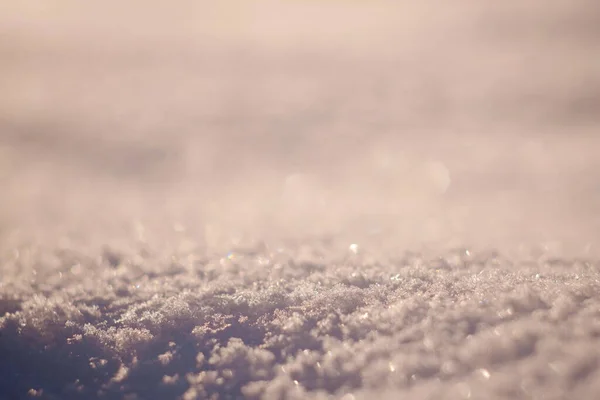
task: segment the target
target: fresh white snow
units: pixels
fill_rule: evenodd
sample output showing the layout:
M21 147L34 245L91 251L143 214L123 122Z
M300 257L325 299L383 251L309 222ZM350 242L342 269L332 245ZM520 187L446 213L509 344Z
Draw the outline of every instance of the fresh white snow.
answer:
M600 389L600 157L598 7L593 0L553 0L540 5L514 1L449 4L395 2L267 1L236 3L236 7L202 2L123 4L8 0L0 4L0 25L5 39L0 46L0 399L396 399L596 399Z

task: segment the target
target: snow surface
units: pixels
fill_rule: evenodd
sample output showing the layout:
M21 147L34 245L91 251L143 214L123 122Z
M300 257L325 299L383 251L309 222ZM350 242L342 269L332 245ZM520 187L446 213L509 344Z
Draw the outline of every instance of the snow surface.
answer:
M55 267L32 271L36 264L4 259L5 276L2 287L2 354L0 389L6 398L21 398L26 393L47 398L176 398L324 398L333 394L355 399L389 394L389 398L593 398L600 381L600 307L600 261L544 258L515 262L494 253L472 253L462 248L434 258L409 253L364 255L361 250L335 259L329 245L314 243L304 251L259 249L232 252L224 257L198 257L197 253L162 259L149 251L119 254L107 249L98 255L64 249L60 254L35 248L34 263L55 261Z
M38 1L2 1L0 23L8 41L0 42L0 311L0 399L398 399L596 399L600 390L600 160L600 61L598 54L600 15L595 0L549 0L542 6L521 1L453 3L268 1L236 3L236 8L203 2L181 2L181 7L158 3Z

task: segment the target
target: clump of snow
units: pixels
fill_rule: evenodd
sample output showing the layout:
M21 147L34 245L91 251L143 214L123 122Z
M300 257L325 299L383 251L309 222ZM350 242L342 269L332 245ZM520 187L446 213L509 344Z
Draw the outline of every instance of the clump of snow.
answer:
M277 256L266 249L259 255L236 250L236 267L222 266L217 274L208 274L220 262L208 258L189 267L173 270L148 263L122 271L99 249L99 256L89 258L85 273L66 273L50 290L35 294L13 282L0 287L0 303L5 311L0 319L0 387L3 393L53 398L116 398L126 395L191 399L243 397L252 399L353 397L362 398L389 393L407 398L454 398L467 395L494 398L594 392L600 368L598 309L600 288L600 264L590 260L524 263L484 252L457 250L438 257L410 253L366 263L340 246L338 258L325 269L308 261L294 261L294 251L286 250L288 262L255 263L256 256L271 260ZM137 254L124 252L118 265L128 264Z

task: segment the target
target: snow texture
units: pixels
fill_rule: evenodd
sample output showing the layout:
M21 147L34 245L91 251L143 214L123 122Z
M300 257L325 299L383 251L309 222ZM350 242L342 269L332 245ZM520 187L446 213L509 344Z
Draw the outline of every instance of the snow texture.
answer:
M600 163L600 64L597 56L600 18L595 0L549 0L542 6L521 1L452 3L295 1L239 2L234 8L205 2L157 3L8 1L0 4L0 25L10 41L0 41L0 306L0 399L344 399L597 399L600 392Z
M153 253L116 254L108 249L98 255L62 252L58 267L33 273L36 264L57 256L51 252L39 254L29 264L16 257L3 260L5 276L19 276L12 281L3 279L2 291L0 387L6 398L21 398L25 393L46 398L236 398L364 398L388 393L390 398L592 398L600 381L600 298L600 261L547 259L515 262L494 253L474 253L460 248L433 259L408 252L386 257L367 256L367 250L350 251L338 259L327 259L318 249L302 256L293 251L264 249L236 251L223 258L194 259L194 253L159 261Z

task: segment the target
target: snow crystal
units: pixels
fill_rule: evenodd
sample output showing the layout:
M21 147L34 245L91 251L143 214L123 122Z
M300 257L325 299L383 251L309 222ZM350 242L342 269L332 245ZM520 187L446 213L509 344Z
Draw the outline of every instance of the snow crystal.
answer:
M600 270L595 262L514 262L497 254L459 250L432 257L410 253L374 262L346 256L344 249L328 268L310 261L315 256L299 251L281 259L280 269L256 261L256 257L273 257L265 246L260 254L235 252L236 268L219 268L213 259L175 270L145 262L121 271L124 262L107 261L106 248L83 263L86 273L66 275L50 284L59 288L36 294L10 286L3 289L0 300L4 313L0 320L3 360L0 384L5 391L41 396L111 398L121 393L190 399L225 398L230 395L253 399L346 397L365 398L371 393L395 393L412 399L438 395L463 397L484 392L489 398L506 396L506 381L520 381L520 385L508 394L518 396L546 393L539 382L561 379L547 389L557 392L573 386L581 393L592 386L599 367L597 310ZM135 253L121 250L119 260L131 260ZM50 379L50 370L63 369L59 378ZM31 381L32 374L41 374L43 380ZM94 266L94 260L105 267Z

